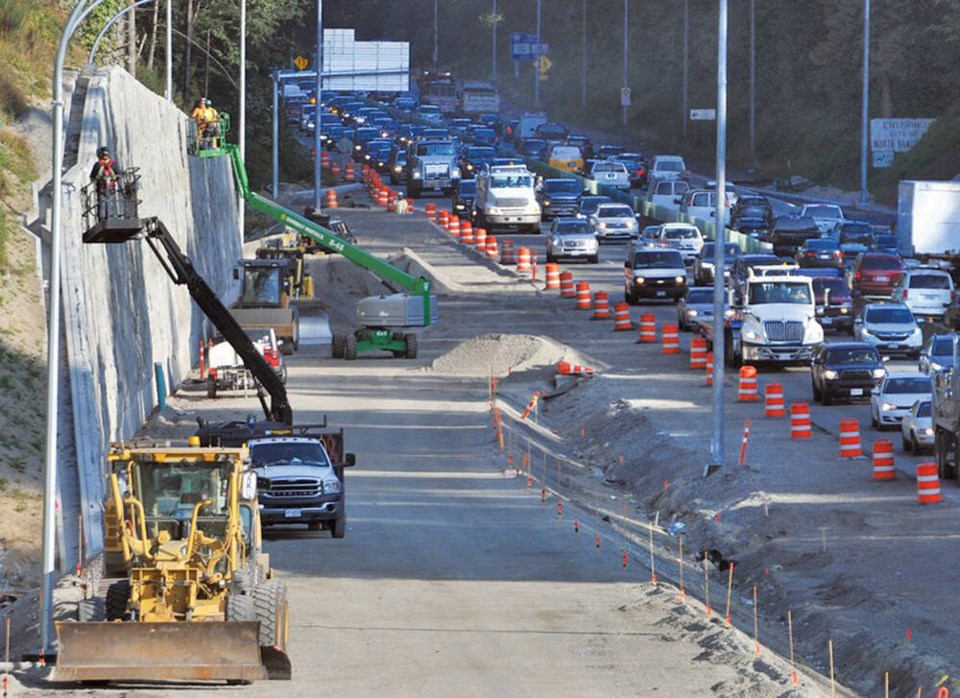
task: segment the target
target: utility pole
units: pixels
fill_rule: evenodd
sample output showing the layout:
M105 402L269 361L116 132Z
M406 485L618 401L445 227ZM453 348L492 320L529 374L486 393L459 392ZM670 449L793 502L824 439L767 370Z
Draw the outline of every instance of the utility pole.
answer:
M860 204L867 204L869 200L867 188L868 158L869 94L869 69L870 53L869 49L870 27L870 0L864 0L863 54L862 116L861 153L861 181Z
M582 26L581 33L581 94L581 107L586 110L587 102L587 34L586 30L587 12L587 0L582 0L581 15L581 22Z
M492 37L491 58L492 70L491 81L495 86L498 82L497 59L497 37L498 11L497 0L492 0L492 12L491 16L492 28Z
M172 8L173 0L167 0L165 9L166 11L166 27L165 64L166 82L165 97L168 102L173 102L172 56Z
M438 4L439 0L434 0L434 35L433 58L434 73L437 74L439 70L438 35Z
M625 95L629 86L628 79L629 40L628 22L629 24L629 0L624 0L623 37L623 92ZM622 125L626 127L628 116L628 105L625 99L621 99L622 103Z
M684 141L687 142L688 132L688 120L689 116L688 101L688 84L689 62L689 0L684 0L683 31L683 47L682 106L682 132Z
M534 94L536 107L540 107L540 87L541 65L542 54L540 50L542 41L541 36L541 30L542 26L541 21L542 0L537 0L537 55L534 74L535 89Z
M755 0L750 0L750 80L749 103L749 147L751 160L751 164L755 164L756 155L755 140L755 112L756 50Z
M322 209L322 198L321 194L322 182L322 155L321 151L322 96L323 50L323 38L324 34L322 14L323 0L317 0L316 35L316 55L315 59L316 77L316 102L314 144L314 179L315 183L314 192L314 208L318 210Z
M247 0L240 0L240 49L239 66L240 70L239 83L239 95L240 93L238 144L241 159L246 163L245 136L246 84L246 8ZM245 199L238 197L238 221L241 249L245 239Z

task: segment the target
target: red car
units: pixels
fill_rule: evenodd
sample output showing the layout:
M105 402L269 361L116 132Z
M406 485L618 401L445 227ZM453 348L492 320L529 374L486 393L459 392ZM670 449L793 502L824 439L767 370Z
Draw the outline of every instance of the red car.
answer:
M858 256L850 272L849 279L849 284L854 296L890 298L894 286L897 282L903 270L903 263L899 255L875 252L864 252Z

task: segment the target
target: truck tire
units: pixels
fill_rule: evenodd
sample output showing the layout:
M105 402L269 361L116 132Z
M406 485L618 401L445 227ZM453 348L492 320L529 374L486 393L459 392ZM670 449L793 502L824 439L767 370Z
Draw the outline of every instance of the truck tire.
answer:
M345 338L343 335L335 334L332 341L332 358L343 358L344 352Z
M732 335L729 333L725 333L724 341L725 355L725 361L726 365L732 368L740 368L742 365L742 356L735 354Z
M343 359L348 360L357 360L357 343L356 338L352 335L347 335L344 340L343 353Z
M106 605L104 599L100 597L93 597L95 598L82 599L78 602L77 611L77 620L80 622L101 622L107 619Z
M345 537L346 527L346 517L344 513L342 515L330 523L330 528L333 539L341 539Z
M110 584L107 590L106 597L106 621L126 620L129 616L128 608L127 606L130 595L130 585L129 580L123 579Z
M416 359L418 352L418 344L417 335L410 333L403 336L406 345L405 358L410 359Z
M270 579L257 586L250 597L253 603L255 617L260 623L259 645L265 646L285 648L286 644L285 632L287 601L286 585L275 579Z
M228 593L226 600L225 616L226 622L249 622L258 620L256 613L254 600L253 596L236 593Z

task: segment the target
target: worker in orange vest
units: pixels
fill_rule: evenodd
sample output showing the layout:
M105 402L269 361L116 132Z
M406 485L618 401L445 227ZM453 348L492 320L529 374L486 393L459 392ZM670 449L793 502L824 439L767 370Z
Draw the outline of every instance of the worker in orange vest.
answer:
M118 179L122 172L117 162L111 157L109 149L105 146L99 148L97 152L98 159L91 169L90 179L96 186L98 209L98 219L105 220L110 214L119 215L119 202L116 191ZM111 200L115 205L110 207Z

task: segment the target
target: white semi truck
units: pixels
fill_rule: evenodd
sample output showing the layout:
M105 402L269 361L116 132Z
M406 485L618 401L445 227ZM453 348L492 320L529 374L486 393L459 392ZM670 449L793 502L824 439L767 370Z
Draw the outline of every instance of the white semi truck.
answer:
M476 197L474 203L474 217L477 227L482 227L489 232L513 230L540 233L541 208L536 196L534 175L523 165L486 165L476 177Z

